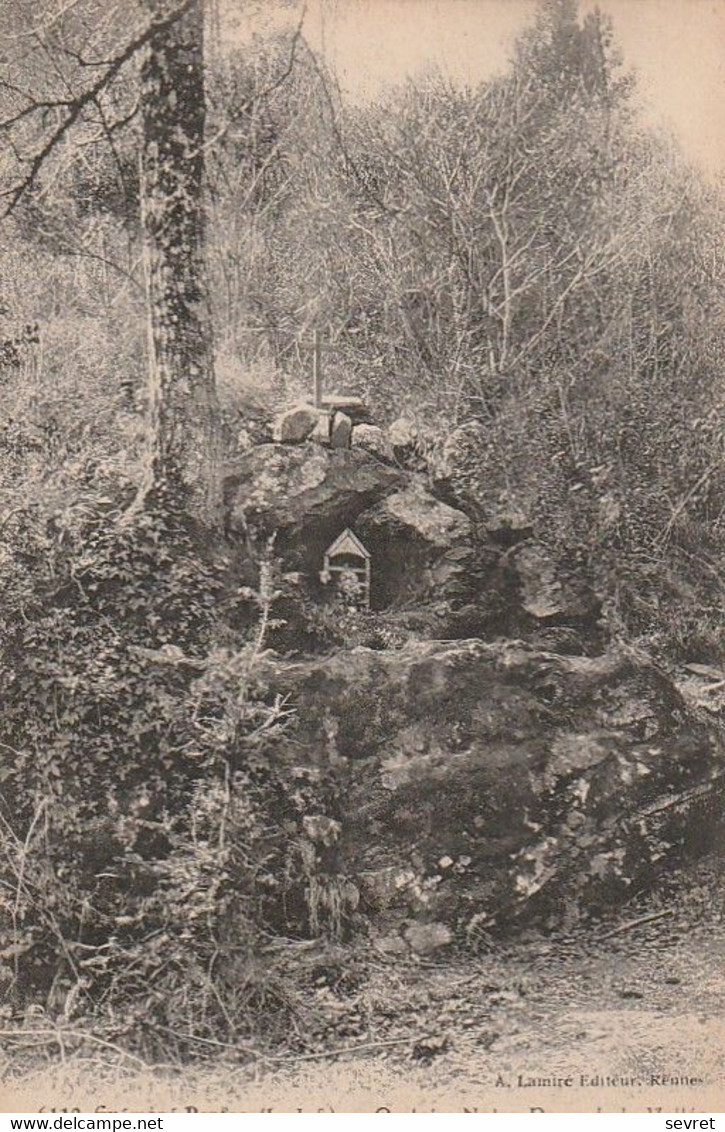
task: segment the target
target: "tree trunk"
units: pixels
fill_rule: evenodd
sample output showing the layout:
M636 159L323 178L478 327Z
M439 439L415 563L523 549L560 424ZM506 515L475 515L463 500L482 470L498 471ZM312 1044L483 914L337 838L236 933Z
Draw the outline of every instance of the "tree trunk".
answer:
M161 0L145 0L157 27L141 69L143 121L142 179L142 221L146 267L149 332L149 400L151 444L147 492L166 484L181 487L190 513L205 524L218 521L220 504L220 425L214 375L213 342L205 263L204 153L205 100L203 60L204 43L203 0L189 0L179 8Z

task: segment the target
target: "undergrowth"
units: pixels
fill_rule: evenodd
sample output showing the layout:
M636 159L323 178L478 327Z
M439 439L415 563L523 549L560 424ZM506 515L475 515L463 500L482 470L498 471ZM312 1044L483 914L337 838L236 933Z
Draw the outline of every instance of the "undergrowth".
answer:
M163 1050L171 1034L187 1035L189 1053L203 1050L203 1039L230 1041L261 1030L283 1033L294 1010L294 982L277 959L276 936L340 935L357 897L352 885L336 875L336 776L325 769L298 768L286 736L293 709L275 689L275 659L265 643L276 593L271 572L261 562L257 589L236 585L238 565L224 545L209 547L173 500L165 499L127 523L118 514L85 513L60 536L27 521L13 555L3 563L1 676L5 692L0 738L3 760L0 812L0 981L11 1018L32 1008L48 1018L102 1023L105 1037L128 1049Z

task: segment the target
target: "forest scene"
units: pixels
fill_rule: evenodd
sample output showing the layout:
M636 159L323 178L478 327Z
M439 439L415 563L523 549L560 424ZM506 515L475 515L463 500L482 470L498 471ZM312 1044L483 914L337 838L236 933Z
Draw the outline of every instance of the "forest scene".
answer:
M57 1082L54 1102L92 1111L101 1082L136 1109L233 1106L290 1086L328 1106L325 1073L343 1073L342 1105L404 1080L425 1095L572 1073L592 1065L646 1088L663 1072L710 1087L723 1082L723 817L725 690L725 180L643 114L639 78L606 11L576 0L511 1L523 13L496 69L470 83L431 65L352 100L310 20L339 6L278 0L5 0L0 13L0 1087L32 1111L39 1080Z

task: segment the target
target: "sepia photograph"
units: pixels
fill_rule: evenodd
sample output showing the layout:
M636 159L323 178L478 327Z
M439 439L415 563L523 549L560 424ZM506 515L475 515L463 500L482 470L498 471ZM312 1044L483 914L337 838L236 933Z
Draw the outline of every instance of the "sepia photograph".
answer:
M3 0L0 4L0 1109L6 1113L703 1113L725 1106L725 0Z

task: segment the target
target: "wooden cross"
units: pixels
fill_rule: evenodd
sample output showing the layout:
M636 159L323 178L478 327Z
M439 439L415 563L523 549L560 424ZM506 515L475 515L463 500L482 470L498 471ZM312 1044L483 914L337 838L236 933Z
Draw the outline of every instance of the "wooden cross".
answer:
M361 398L353 395L330 395L325 393L322 360L322 352L328 345L322 341L322 334L316 327L313 331L312 375L312 400L315 407L319 409L325 409L329 413L338 410L350 414L352 410L358 412L364 408L364 404Z
M312 366L313 388L313 404L319 409L322 405L324 386L324 382L322 364L322 354L323 346L319 329L315 328L313 332L313 353Z

